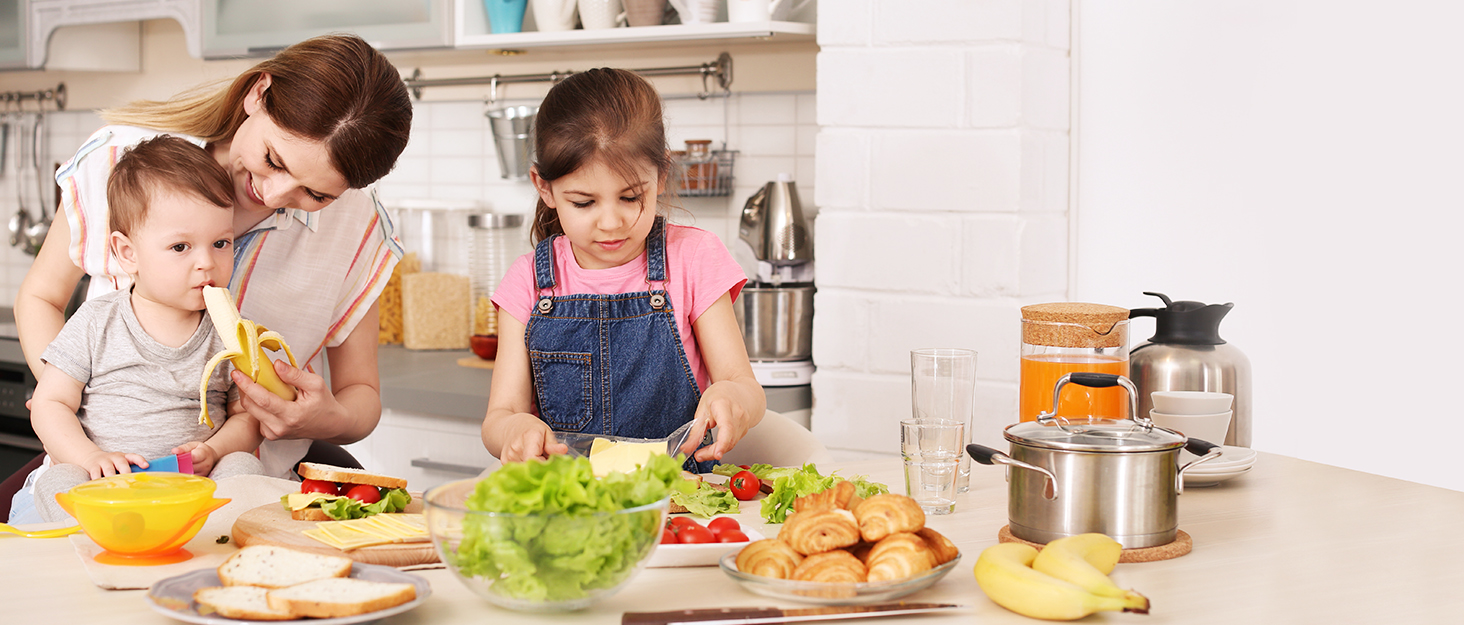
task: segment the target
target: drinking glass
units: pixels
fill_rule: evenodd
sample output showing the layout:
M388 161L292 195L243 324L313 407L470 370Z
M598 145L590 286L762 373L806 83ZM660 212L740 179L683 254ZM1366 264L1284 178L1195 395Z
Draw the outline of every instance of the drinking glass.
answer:
M957 421L965 424L965 436L972 436L977 351L959 348L933 348L911 350L912 414L913 419L940 419ZM956 486L958 492L969 491L970 457L958 452L959 464Z
M953 512L956 498L956 477L966 438L964 422L944 419L910 419L901 421L901 448L904 463L906 494L917 502L926 514L941 515Z

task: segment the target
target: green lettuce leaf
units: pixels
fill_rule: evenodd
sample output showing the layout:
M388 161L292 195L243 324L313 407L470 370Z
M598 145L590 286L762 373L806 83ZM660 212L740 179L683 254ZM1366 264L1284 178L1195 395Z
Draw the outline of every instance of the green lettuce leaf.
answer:
M672 501L686 508L690 514L705 518L709 518L717 514L726 513L734 514L740 512L740 503L730 490L720 490L705 482L699 482L697 489L689 493L674 492L671 496Z
M403 511L411 501L411 497L404 489L383 490L381 499L377 503L365 504L358 500L343 496L324 498L312 503L310 507L319 507L326 515L335 520L352 520L383 513L394 513ZM288 494L280 500L288 508Z
M834 485L838 481L847 480L854 484L856 497L867 498L877 494L888 492L888 487L883 484L869 481L863 476L848 478L836 475L822 476L817 470L814 464L810 463L796 469L783 469L773 478L772 491L762 500L760 514L767 523L784 523L796 498L822 491Z

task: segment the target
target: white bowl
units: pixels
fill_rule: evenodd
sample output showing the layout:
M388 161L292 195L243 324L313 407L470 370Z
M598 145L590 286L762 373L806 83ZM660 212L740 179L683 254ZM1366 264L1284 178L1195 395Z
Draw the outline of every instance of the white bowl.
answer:
M1180 415L1198 415L1218 413L1232 409L1233 395L1228 393L1197 391L1156 391L1150 394L1154 410L1162 413Z

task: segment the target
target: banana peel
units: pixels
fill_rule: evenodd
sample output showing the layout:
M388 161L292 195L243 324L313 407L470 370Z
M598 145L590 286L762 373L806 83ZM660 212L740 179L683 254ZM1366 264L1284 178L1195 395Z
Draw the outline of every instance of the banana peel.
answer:
M212 428L213 422L208 413L207 393L209 380L217 366L228 359L235 368L286 401L293 401L296 396L296 389L280 379L266 350L275 351L283 350L292 366L297 366L295 358L288 345L280 334L241 317L230 293L226 288L204 286L203 291L206 308L217 332L225 344L225 349L214 356L205 367L200 386L201 407L199 423Z

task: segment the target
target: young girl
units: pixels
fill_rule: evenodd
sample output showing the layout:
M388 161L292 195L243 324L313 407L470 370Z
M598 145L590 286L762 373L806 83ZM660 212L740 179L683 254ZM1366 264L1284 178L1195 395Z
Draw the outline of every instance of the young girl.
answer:
M536 122L536 159L530 175L540 197L532 224L536 250L517 259L491 298L499 308L500 343L482 436L488 451L503 461L519 461L567 452L551 431L584 432L644 438L662 438L689 421L696 421L682 449L707 469L762 419L767 401L753 374L731 304L747 279L718 238L703 230L666 223L656 208L672 165L665 137L660 100L652 85L629 71L600 68L571 76L551 89L540 106ZM708 429L718 427L716 443L697 449Z

